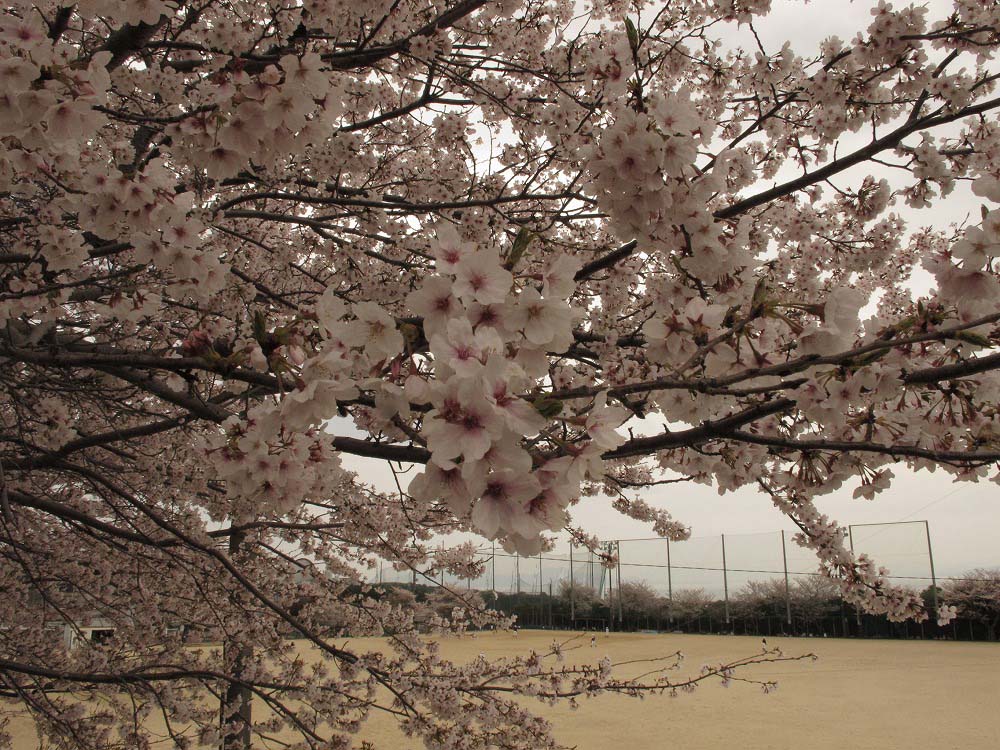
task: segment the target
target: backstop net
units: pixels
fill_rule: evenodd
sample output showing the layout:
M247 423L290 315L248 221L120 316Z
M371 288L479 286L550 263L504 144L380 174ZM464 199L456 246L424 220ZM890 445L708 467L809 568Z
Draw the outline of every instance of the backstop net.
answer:
M672 628L752 633L805 632L851 634L864 629L863 617L841 603L837 587L820 574L815 553L796 544L791 531L694 537L679 543L660 538L624 539L604 543L602 551L618 558L611 568L602 563L601 556L583 547L564 546L530 557L511 554L489 541L479 548L484 572L474 579L459 579L447 574L393 570L386 562L371 577L381 583L416 584L443 583L451 588L497 592L494 601L529 625L560 627L587 626L661 629ZM889 580L920 592L928 589L934 577L928 525L923 521L851 525L846 543L858 553L865 553L890 571Z

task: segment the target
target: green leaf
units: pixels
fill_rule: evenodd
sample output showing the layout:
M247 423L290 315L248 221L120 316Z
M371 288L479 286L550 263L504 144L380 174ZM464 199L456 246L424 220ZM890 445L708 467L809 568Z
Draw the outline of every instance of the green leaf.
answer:
M626 32L631 49L634 55L638 53L639 43L639 36L636 28L633 22L626 16L625 21Z
M751 303L751 313L760 306L764 305L767 299L768 291L766 280L764 277L758 279L753 292Z
M252 324L252 329L255 340L262 344L266 339L267 333L267 326L265 314L259 310L254 312Z
M563 405L561 401L555 399L551 399L540 397L533 402L533 407L544 417L551 419L558 416L562 411Z
M512 270L521 259L535 236L531 231L524 227L521 227L518 232L515 238L506 263L507 270Z
M953 334L954 338L960 341L982 347L989 347L992 345L990 340L986 336L969 331L958 331Z

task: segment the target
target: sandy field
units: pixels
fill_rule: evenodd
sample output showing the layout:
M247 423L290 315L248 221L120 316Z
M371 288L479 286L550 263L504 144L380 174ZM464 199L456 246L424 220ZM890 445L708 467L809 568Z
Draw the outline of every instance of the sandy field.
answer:
M729 687L706 683L693 694L672 698L661 696L640 700L611 695L583 701L579 709L537 707L554 724L558 740L580 750L681 748L688 750L735 748L742 750L886 750L915 747L993 750L1000 747L1000 644L942 642L772 638L768 645L777 645L787 654L816 653L818 660L755 666L748 677L779 680L779 690L766 696L757 686L735 683ZM589 633L567 657L567 663L593 661L606 654L619 661L664 655L680 650L686 655L683 673L694 674L705 664L747 656L760 651L760 639L745 637L601 633L596 650L589 647ZM442 640L443 655L454 660L470 659L482 652L499 656L546 650L554 638L565 639L573 634L523 630L519 636L490 633ZM389 719L374 718L360 737L386 750L401 750L421 747L399 733ZM15 728L15 750L37 747L33 735L24 724ZM360 638L354 648L367 649L378 644Z

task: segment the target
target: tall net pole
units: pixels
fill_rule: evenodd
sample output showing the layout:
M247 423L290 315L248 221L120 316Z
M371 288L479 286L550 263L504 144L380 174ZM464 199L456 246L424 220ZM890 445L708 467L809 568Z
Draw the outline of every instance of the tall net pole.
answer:
M787 553L785 539L785 532L781 529L781 538L783 562L786 611L786 620L787 624L791 625L792 621L790 597L789 576L787 558Z
M670 540L666 539L667 551L667 568L668 590L668 620L673 623L673 603L672 580L671 555L670 548Z
M728 592L728 579L726 557L725 534L721 534L722 560L724 590L724 607L725 619L726 625L730 623L729 595Z
M616 540L617 563L616 567L617 575L618 601L619 624L623 624L623 604L622 597L621 574L620 542Z
M573 546L572 541L569 546L570 576L570 594L571 622L575 625L575 591L574 572L573 568L574 564L573 559Z
M931 578L932 584L931 588L932 600L932 604L934 611L932 618L937 616L939 607L936 582L936 577L934 565L931 541L929 530L929 524L926 520L924 521L928 552Z
M548 624L550 629L554 628L553 627L553 610L552 587L552 582L550 579L548 586L549 590L548 613Z
M849 524L848 529L849 547L853 557L854 553L853 532L853 526ZM859 635L861 635L860 631L861 621L861 613L859 609L855 606L856 621L859 628Z
M614 630L614 601L613 570L609 567L604 567L602 561L602 584L604 579L604 572L607 571L608 587L608 603L609 625L609 629ZM611 543L608 543L605 547L607 553L611 554Z

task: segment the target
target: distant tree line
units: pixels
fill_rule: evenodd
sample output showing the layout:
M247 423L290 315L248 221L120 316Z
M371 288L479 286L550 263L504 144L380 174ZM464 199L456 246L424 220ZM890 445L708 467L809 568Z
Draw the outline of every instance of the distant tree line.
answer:
M803 635L841 637L953 638L964 640L997 640L1000 633L1000 569L976 569L933 590L930 586L921 592L930 619L923 623L894 623L882 616L864 614L842 601L836 583L818 576L799 577L786 583L783 578L750 582L730 593L728 603L701 588L675 589L672 599L643 582L626 582L600 594L594 587L561 580L553 590L510 593L486 591L478 594L490 606L515 617L522 627L593 630L647 630L758 635ZM406 604L424 612L420 617L447 616L455 606L463 606L460 597L435 587L393 584L389 595L394 603ZM936 607L955 606L956 618L943 626L936 623ZM460 596L468 598L469 592L461 589Z

